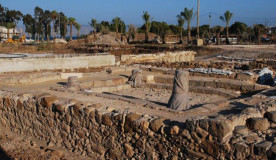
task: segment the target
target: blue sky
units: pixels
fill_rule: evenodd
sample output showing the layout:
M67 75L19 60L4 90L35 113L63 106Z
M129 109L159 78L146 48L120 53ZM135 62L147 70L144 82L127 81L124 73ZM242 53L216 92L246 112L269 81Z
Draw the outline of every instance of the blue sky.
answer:
M180 13L186 7L193 8L196 12L197 0L1 0L0 4L9 8L22 11L24 14L29 13L33 14L33 9L38 6L44 9L62 11L69 17L75 17L79 23L86 25L90 21L92 17L98 20L104 20L111 21L111 19L117 16L122 18L127 24L141 25L143 22L141 18L142 12L146 10L154 17L154 20L160 21L164 21L170 24L176 24L176 15ZM202 24L209 24L209 13L212 13L211 25L225 25L217 18L227 10L229 10L234 13L232 23L236 21L243 21L251 25L257 23L267 23L267 25L276 25L276 0L201 0L201 6L200 13L201 17L200 22ZM196 19L194 19L193 25L196 25Z

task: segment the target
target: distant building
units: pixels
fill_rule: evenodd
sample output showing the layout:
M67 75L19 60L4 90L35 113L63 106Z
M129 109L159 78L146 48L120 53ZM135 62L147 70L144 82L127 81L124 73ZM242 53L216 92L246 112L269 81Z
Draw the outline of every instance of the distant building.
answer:
M0 26L0 38L3 39L7 39L8 37L8 29L6 27L2 26ZM9 29L9 37L12 38L14 36L19 34L19 32L15 29L17 28L11 28L13 29Z

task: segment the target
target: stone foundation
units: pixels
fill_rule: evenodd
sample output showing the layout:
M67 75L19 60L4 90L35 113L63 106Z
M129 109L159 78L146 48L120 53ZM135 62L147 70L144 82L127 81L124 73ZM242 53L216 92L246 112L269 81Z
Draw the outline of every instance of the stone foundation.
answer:
M111 66L115 65L115 56L113 55L97 55L93 56L85 56L67 57L59 58L61 57L49 58L28 58L6 59L1 59L0 62L0 73L7 72L13 72L32 71L47 70L66 69L85 68L96 67Z
M149 115L141 115L138 113L121 113L111 108L102 107L100 104L84 104L75 100L65 101L57 98L48 94L36 95L31 95L27 94L19 95L15 93L5 92L1 92L0 97L0 124L7 129L20 134L31 135L59 146L61 146L73 152L77 152L92 158L99 157L103 159L125 159L129 158L142 159L193 159L197 158L202 159L268 159L270 155L275 155L275 138L275 134L272 130L276 128L275 117L276 104L276 100L265 96L267 91L265 95L260 94L247 99L248 102L263 102L245 109L238 115L217 116L212 118L200 117L182 122L173 121L159 117L153 117Z
M154 54L148 54L130 55L122 55L121 58L121 62L124 63L130 64L137 63L156 62L174 63L175 62L187 62L194 61L194 58L196 53L192 51L184 51L180 52L176 52L172 53L170 52L166 53Z

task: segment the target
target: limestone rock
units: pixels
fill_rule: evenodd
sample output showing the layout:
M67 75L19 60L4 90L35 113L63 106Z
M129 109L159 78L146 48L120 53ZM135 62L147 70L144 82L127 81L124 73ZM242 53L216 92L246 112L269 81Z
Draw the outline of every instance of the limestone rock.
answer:
M273 71L272 71L266 67L262 69L258 74L259 75L258 82L260 84L270 84L274 83L273 80L272 75L273 77Z
M245 126L236 126L234 129L233 133L243 135L247 135L248 133L248 128Z
M131 114L126 115L125 119L125 123L124 128L125 132L129 132L131 133L133 132L133 128L135 127L132 126L134 121L140 119L141 117L141 115L133 113L129 113Z
M158 118L156 119L152 121L151 121L150 125L150 129L154 131L154 132L158 132L160 128L164 125L165 118Z
M243 142L239 142L241 143L237 143L235 146L236 152L235 150L235 155L237 159L246 159L246 158L249 154L250 153L250 149L248 145L247 145Z
M127 157L133 157L134 153L133 148L132 146L126 143L124 145L126 152Z
M264 131L268 129L270 124L269 123L267 119L265 118L249 118L248 120L247 118L246 125L250 130L255 130Z
M48 96L50 97L43 97L41 100L40 104L45 107L48 108L52 107L52 105L53 103L58 101L58 99L57 98L53 96Z
M109 114L104 114L102 117L102 123L107 126L111 126L112 124L111 115Z
M226 121L214 119L212 121L211 119L209 123L209 127L208 131L214 136L219 138L223 138L224 137L232 131L232 127L231 126L232 124L226 122Z
M270 148L272 146L272 142L267 141L263 141L263 142L256 144L255 145L254 149L255 147L255 154L260 155L266 155L266 153Z

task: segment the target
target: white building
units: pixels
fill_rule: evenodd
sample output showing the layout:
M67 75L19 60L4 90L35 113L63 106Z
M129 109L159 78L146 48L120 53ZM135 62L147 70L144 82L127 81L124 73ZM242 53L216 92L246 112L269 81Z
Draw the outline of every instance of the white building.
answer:
M3 39L7 39L8 37L8 29L6 27L0 26L0 38ZM20 33L15 29L17 28L11 28L13 29L9 29L9 36L11 39L14 35L18 35Z

